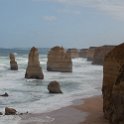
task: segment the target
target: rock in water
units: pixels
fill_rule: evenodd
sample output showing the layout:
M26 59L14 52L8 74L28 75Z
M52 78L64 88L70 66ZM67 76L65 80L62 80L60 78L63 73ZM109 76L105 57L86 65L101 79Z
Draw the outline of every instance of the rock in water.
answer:
M17 111L15 109L6 107L5 110L5 115L15 115Z
M103 84L102 88L103 98L103 110L105 118L109 120L111 124L123 124L124 122L124 43L117 46L111 51L107 54L104 61L103 74Z
M4 94L0 95L0 96L4 97L8 97L9 96L8 93L5 92Z
M61 89L60 88L59 82L55 81L53 81L49 83L48 87L49 93L62 93Z
M9 56L10 58L10 69L13 70L18 70L18 65L16 61L15 60L15 55L12 53L11 52Z
M71 57L72 58L78 58L79 56L79 50L75 48L71 48L67 50L67 52Z
M40 67L39 54L38 49L34 47L32 47L29 54L28 60L28 64L25 75L25 78L30 78L39 79L43 79L44 77L41 66Z
M55 47L54 47L50 50L48 54L47 69L48 71L52 71L65 72L72 72L72 65L71 56L68 54L67 53L64 49L65 48L57 46Z

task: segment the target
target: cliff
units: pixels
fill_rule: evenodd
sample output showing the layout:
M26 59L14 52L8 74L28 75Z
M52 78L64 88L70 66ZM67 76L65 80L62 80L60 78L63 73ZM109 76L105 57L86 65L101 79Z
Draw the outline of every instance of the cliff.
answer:
M103 65L104 59L104 57L115 47L113 46L106 46L108 45L105 46L97 47L94 52L94 56L93 59L92 64Z
M89 61L93 61L94 56L95 52L95 49L98 47L90 47L87 52L87 60Z
M104 115L106 119L109 119L110 123L115 124L123 124L124 122L124 43L122 44L121 44L112 49L106 56L104 61L103 72L103 84L102 88L103 98L103 109Z

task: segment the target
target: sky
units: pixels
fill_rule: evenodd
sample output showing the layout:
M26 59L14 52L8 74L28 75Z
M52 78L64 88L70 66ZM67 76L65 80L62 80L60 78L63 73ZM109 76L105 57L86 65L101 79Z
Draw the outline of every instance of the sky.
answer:
M86 48L90 46L98 46L110 44L117 45L124 42L124 0L0 0L0 47L7 48L28 48L33 46L38 47L52 47L57 45L62 46L68 48Z

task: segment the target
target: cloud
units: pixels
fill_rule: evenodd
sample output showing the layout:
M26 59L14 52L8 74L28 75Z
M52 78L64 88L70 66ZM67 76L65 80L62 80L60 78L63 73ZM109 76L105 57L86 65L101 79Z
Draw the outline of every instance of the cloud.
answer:
M60 13L72 15L80 15L82 13L78 10L74 10L70 9L63 8L65 9L60 9L56 11L59 13Z
M49 22L52 22L57 20L57 17L55 16L43 16L42 19Z
M124 13L123 15L124 11L124 0L32 0L35 1L43 1L52 2L65 5L66 6L73 6L88 7L95 8L99 10L100 11L106 12L105 13L113 16L117 18L118 19L124 20ZM70 13L69 11L65 10L63 12L65 11L66 13ZM78 14L78 10L77 12L74 12ZM72 13L75 11L70 12Z

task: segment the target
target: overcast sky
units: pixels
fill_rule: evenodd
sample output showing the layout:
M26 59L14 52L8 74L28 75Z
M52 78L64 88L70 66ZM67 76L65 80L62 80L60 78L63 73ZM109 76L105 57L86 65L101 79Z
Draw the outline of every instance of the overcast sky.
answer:
M7 47L5 48L14 47L30 47L34 46L39 47L52 47L56 45L64 46L65 48L72 47L83 48L91 46L97 46L107 44L118 44L124 42L124 0L0 0L0 47Z

